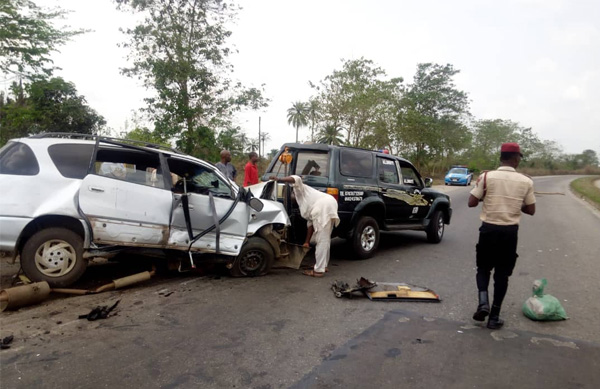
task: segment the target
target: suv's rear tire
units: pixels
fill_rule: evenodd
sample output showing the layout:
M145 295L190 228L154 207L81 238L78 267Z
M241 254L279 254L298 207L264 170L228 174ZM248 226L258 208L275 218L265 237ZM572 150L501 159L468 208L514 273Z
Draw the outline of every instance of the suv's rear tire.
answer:
M444 232L444 215L440 210L436 210L434 213L432 218L426 230L427 236L428 241L432 243L438 243L442 240Z
M81 277L87 268L87 262L83 257L83 240L81 236L71 230L63 228L47 228L36 233L27 240L21 253L21 266L26 276L34 282L46 281L52 287L65 287L71 285Z
M358 221L354 230L352 238L352 243L354 251L359 258L366 259L373 256L378 246L380 238L379 228L376 220L369 216L362 216Z
M264 275L268 273L272 266L274 261L274 255L272 247L265 239L255 236L248 239L248 240L243 246L240 253L234 262L232 269L230 271L231 276L236 277L248 276L251 277Z

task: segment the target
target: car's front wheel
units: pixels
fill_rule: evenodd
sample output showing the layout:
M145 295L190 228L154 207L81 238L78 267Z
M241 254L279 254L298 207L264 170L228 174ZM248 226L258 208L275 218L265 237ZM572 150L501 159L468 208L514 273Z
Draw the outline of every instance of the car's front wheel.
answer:
M378 246L380 238L379 228L376 220L369 216L362 216L358 221L354 230L352 238L353 249L357 256L362 259L366 259L373 256Z
M64 228L47 228L36 233L27 240L21 253L21 266L26 276L35 282L46 281L52 287L65 287L71 285L81 277L87 268L87 262L83 257L83 240L79 234Z
M436 210L434 213L432 218L426 231L428 241L432 243L438 243L442 240L444 232L444 215L440 210Z
M248 240L244 245L239 255L236 259L230 271L230 274L235 277L249 276L251 277L264 275L268 273L272 266L274 261L274 252L270 245L265 239L255 236L248 239Z

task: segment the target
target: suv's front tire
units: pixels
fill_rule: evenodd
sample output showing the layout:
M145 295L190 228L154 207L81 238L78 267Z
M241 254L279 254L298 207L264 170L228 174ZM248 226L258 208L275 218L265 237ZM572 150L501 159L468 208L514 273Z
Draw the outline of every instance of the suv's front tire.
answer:
M440 210L436 210L434 213L432 218L426 230L427 236L428 241L432 243L438 243L442 240L444 232L444 215Z
M81 277L86 270L87 262L83 257L83 239L76 233L66 228L47 228L36 233L29 238L25 244L21 253L21 266L26 276L35 282L46 281L52 287L65 287L71 285Z
M362 216L358 221L354 230L352 238L352 243L354 251L359 258L366 259L373 256L378 246L380 238L379 228L376 220L369 216Z

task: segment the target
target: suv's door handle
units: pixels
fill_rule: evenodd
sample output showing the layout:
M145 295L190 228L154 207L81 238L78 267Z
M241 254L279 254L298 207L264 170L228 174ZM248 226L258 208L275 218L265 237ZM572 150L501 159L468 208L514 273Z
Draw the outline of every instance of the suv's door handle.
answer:
M192 210L194 209L194 206L191 204L189 204L188 207L191 211ZM178 206L179 208L183 208L183 204L179 204Z
M93 192L104 192L104 189L99 187L89 186L89 190Z

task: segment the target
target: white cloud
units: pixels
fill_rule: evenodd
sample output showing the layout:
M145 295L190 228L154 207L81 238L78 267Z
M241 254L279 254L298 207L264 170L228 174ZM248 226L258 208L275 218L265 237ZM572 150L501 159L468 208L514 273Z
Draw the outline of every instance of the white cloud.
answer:
M554 41L561 45L572 46L595 46L594 50L597 50L600 37L600 32L596 26L588 23L582 23L566 26L568 27L558 28L553 32L552 37Z

